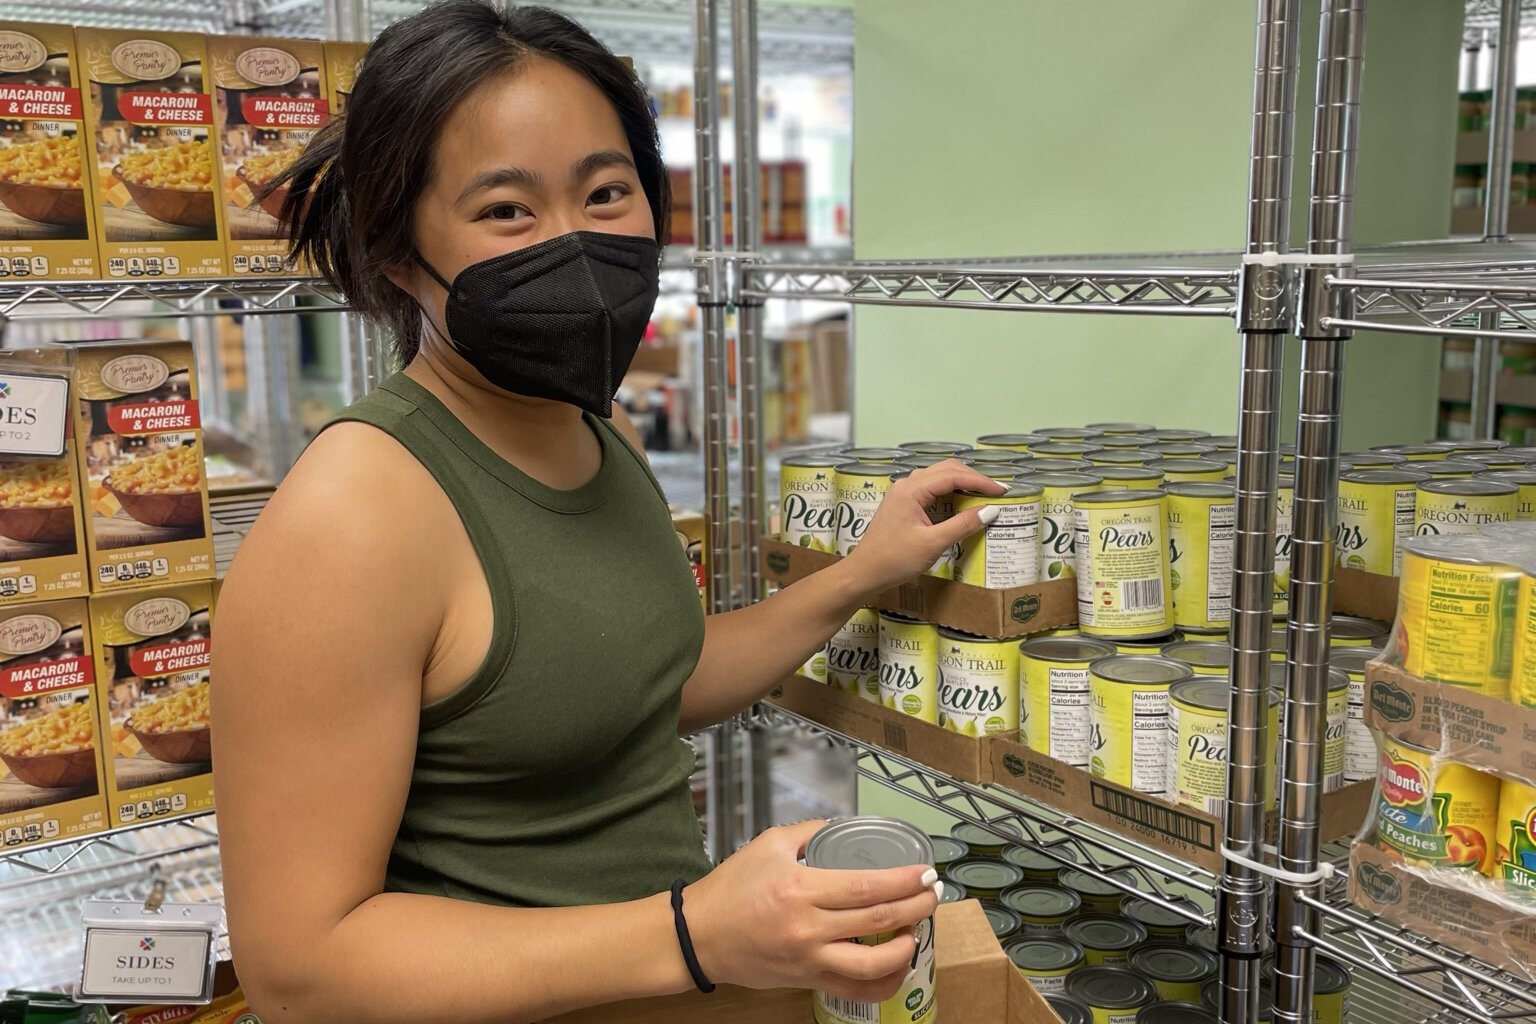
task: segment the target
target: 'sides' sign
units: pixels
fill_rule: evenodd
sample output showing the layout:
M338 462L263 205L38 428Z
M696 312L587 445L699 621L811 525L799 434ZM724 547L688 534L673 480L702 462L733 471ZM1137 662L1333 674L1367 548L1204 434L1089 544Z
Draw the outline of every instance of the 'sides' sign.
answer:
M60 457L64 454L69 390L68 380L64 377L11 373L0 373L0 455Z
M109 1003L205 1004L212 998L214 936L222 917L219 906L208 904L165 904L147 911L141 903L88 900L83 903L84 947L81 976L74 993L79 1000Z

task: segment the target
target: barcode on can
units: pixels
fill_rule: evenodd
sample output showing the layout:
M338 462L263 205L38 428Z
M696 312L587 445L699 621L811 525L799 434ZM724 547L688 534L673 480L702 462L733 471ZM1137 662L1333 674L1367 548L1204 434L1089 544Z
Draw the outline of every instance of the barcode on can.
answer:
M853 1001L817 992L817 999L822 1008L836 1020L848 1024L880 1024L880 1004Z
M1121 592L1120 605L1125 612L1135 612L1161 609L1164 605L1162 580L1157 578L1142 580L1124 581L1120 584Z

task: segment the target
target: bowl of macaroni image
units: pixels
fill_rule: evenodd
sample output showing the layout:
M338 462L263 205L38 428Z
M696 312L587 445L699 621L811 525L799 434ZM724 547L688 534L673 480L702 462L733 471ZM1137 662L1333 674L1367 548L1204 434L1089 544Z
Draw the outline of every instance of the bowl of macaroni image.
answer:
M139 741L145 751L157 760L172 764L191 764L211 760L211 736L209 726L209 683L205 680L182 689L135 710L125 726Z
M125 512L134 519L147 525L161 527L190 527L203 523L202 466L200 451L193 445L180 445L137 457L124 465L114 467L102 483L117 499Z
M236 177L248 187L253 195L260 197L258 201L261 209L273 218L281 219L281 211L288 192L286 187L277 188L263 196L262 192L299 154L298 148L265 152L247 159L236 171Z
M71 541L75 537L74 514L74 483L68 459L43 462L22 462L0 463L0 535L24 543L55 544Z
M0 731L0 759L20 782L39 788L62 788L82 785L96 777L96 758L92 709L89 702L79 702L24 720Z
M167 223L189 227L206 227L215 224L212 149L206 140L193 140L159 148L143 150L125 155L113 168L113 175L124 184L140 209L150 217Z
M35 222L56 225L76 225L85 223L86 212L80 144L76 136L63 135L0 148L0 203L21 217Z

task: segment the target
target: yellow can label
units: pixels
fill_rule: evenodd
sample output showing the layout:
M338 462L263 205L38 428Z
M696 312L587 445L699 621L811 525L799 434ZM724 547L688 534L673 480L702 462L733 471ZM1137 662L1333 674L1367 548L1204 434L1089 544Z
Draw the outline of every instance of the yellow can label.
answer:
M1169 559L1175 626L1181 629L1193 631L1223 631L1230 625L1235 533L1235 501L1231 499L1170 494L1168 500Z
M1493 863L1500 784L1498 778L1454 762L1440 761L1427 751L1388 741L1383 744L1377 799L1376 827L1379 846L1413 864L1484 871Z
M934 921L930 918L919 923L914 930L916 946L910 972L896 993L880 1003L867 1003L848 1000L820 992L814 994L814 1017L817 1024L934 1024L937 1020L936 987L936 961L934 943ZM889 932L858 939L862 945L874 946L890 940L897 933Z
M1044 486L1041 498L1041 510L1039 530L1039 562L1041 579L1050 580L1074 577L1076 572L1074 513L1072 493L1087 489L1080 486Z
M1288 614L1289 602L1289 587L1291 576L1291 557L1293 524L1294 486L1281 485L1276 491L1276 523L1272 614L1283 615Z
M1477 533L1481 527L1492 523L1513 521L1518 505L1518 493L1503 495L1468 495L1437 493L1420 487L1417 492L1415 518L1415 534L1420 536Z
M781 542L827 553L834 552L836 542L837 504L834 469L830 467L799 467L786 465L781 468L780 500Z
M938 724L948 730L970 736L1015 732L1019 727L1019 649L1016 642L962 639L941 635L938 663Z
M827 683L827 648L824 647L812 654L803 665L799 674L820 683Z
M1345 729L1344 756L1344 778L1346 783L1370 780L1377 776L1379 760L1374 737L1365 723L1365 702L1366 686L1364 672L1348 671L1349 684L1347 692L1347 719Z
M1406 552L1402 565L1396 642L1407 672L1423 679L1477 689L1492 697L1508 698L1512 664L1515 614L1519 578L1509 566L1441 561Z
M1350 692L1347 687L1336 690L1329 689L1326 702L1326 717L1323 768L1325 792L1332 792L1343 787L1346 781L1346 747L1350 708Z
M996 521L962 541L955 567L955 578L964 583L987 588L1002 589L1033 584L1039 581L1039 530L1041 514L1041 495L1016 498L1002 498L963 494L955 496L954 508L957 514L973 508L996 506L1000 511Z
M938 724L937 684L939 639L937 627L928 623L904 621L882 614L879 623L879 665L878 686L880 701L884 706L931 724Z
M1226 712L1203 708L1170 698L1167 717L1168 763L1173 776L1170 796L1179 804L1210 814L1220 814L1225 801L1228 754Z
M835 532L835 554L848 555L862 538L892 483L891 477L882 474L860 475L838 471L835 475L836 519Z
M1536 786L1506 779L1501 782L1496 836L1497 842L1495 878L1501 879L1509 886L1527 894L1536 894Z
M1339 567L1392 576L1401 575L1403 546L1414 534L1417 499L1416 483L1379 483L1341 479L1339 484L1338 519L1336 530L1336 562Z
M935 561L926 574L942 579L954 579L956 566L961 551L960 544L954 544L944 550ZM932 504L926 509L930 522L937 524L947 521L956 514L956 495L951 493L937 496Z
M1090 705L1092 754L1089 768L1093 775L1153 796L1163 796L1167 790L1168 751L1167 746L1169 683L1147 684L1115 682L1092 674L1090 681Z
M860 609L829 642L826 658L827 683L847 693L862 696L873 702L879 703L879 614L873 609Z
M1312 1018L1313 1024L1345 1024L1348 1018L1348 999L1349 989L1345 988L1337 992L1327 993L1314 993Z
M1085 636L1136 636L1161 634L1174 628L1167 537L1167 498L1161 494L1131 501L1078 505L1074 510L1075 538L1077 551L1079 624Z
M1033 750L1079 768L1087 768L1090 762L1092 745L1088 661L1046 661L1020 653L1021 712L1020 727L1023 741Z
M1518 483L1517 505L1515 517L1516 521L1536 521L1536 484Z
M1514 623L1512 666L1511 697L1527 707L1536 707L1536 578L1524 572L1517 582L1517 602Z

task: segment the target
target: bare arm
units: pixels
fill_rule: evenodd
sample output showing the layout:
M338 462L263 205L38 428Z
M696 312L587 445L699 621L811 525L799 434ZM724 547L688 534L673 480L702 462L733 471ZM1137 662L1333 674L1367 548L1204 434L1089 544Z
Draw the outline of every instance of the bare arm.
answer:
M965 488L999 493L1003 486L953 461L918 472L894 485L858 547L848 557L757 604L707 619L705 643L698 665L684 688L679 731L686 735L720 721L760 699L832 637L857 610L887 588L925 572L944 550L980 528L983 522L975 508L937 525L930 523L926 510L938 495Z
M504 909L440 898L382 892L388 853L401 815L413 760L423 678L449 598L447 580L433 571L432 547L458 522L446 500L414 459L371 428L343 424L314 444L248 539L223 592L217 620L214 710L221 838L232 940L247 990L265 1021L302 1023L338 1020L388 1024L440 1019L507 1024L626 998L683 991L690 983L676 943L666 894L632 903L569 909ZM395 564L414 567L409 588L395 578Z

